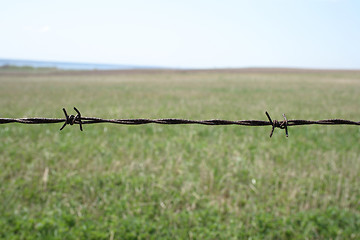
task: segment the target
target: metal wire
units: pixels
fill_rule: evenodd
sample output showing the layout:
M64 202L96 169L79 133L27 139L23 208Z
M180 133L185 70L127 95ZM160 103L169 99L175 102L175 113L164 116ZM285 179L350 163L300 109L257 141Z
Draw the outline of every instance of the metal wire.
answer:
M148 124L152 123L157 124L190 124L213 125L232 125L255 126L273 126L269 137L272 137L275 128L285 129L286 138L288 136L288 126L309 125L360 125L360 122L340 119L332 119L312 121L313 120L287 120L285 114L283 114L284 120L280 121L276 120L272 120L267 111L265 113L268 119L267 121L263 120L240 120L236 121L212 119L213 120L198 120L176 119L171 118L167 119L106 119L91 117L82 117L80 111L74 107L77 115L68 115L64 107L63 110L65 118L0 118L0 124L14 123L31 124L41 124L64 123L60 130L63 130L66 125L72 125L77 124L80 126L80 130L83 131L83 124L110 123L128 125L133 125Z

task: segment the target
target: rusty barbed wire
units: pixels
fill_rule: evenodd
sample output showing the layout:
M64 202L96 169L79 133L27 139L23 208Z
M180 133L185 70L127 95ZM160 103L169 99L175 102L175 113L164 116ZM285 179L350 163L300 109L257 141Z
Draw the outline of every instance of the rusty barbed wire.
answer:
M93 117L83 117L78 109L75 106L76 115L68 115L64 107L63 110L65 118L0 118L0 124L14 123L31 124L41 124L64 123L60 130L64 130L65 126L77 124L80 126L80 130L83 131L83 124L110 123L128 125L137 125L154 123L155 124L189 124L212 125L231 125L254 126L272 126L270 137L271 138L276 127L285 130L286 137L288 137L288 127L292 126L307 125L360 125L360 122L341 119L331 119L312 121L314 120L288 120L284 113L283 115L284 121L272 120L268 112L265 113L268 119L267 121L263 120L239 120L235 121L214 119L210 120L194 120L170 118L166 119L105 119Z

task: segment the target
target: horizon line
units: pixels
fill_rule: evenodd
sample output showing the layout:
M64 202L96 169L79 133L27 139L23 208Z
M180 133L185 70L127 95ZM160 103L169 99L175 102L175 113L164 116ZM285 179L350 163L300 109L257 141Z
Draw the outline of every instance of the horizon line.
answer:
M38 63L61 64L87 65L104 66L115 67L110 69L99 69L95 68L89 69L75 69L78 70L115 70L142 70L140 69L149 70L191 70L218 70L255 69L269 69L279 70L283 69L292 70L317 70L324 71L328 70L343 71L360 71L360 68L326 67L295 66L224 66L202 67L181 67L165 66L161 66L142 64L130 64L110 63L88 62L83 62L59 60L44 60L26 59L10 58L6 58L0 57L0 61L18 61ZM24 67L28 66L31 67L35 67L30 65L21 65L1 64L0 62L0 67L7 65L13 66ZM58 69L68 70L70 69L59 68ZM50 66L46 67L41 68L51 68ZM120 68L114 68L118 66ZM39 68L38 66L34 68Z

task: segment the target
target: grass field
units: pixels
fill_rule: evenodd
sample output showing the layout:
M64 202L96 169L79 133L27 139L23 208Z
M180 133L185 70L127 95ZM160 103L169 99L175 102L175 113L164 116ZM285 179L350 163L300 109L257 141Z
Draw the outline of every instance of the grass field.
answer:
M290 137L286 138L283 130L276 129L273 138L269 138L271 127L212 126L180 125L173 126L155 125L130 126L105 124L85 125L84 132L80 132L78 126L68 126L60 132L61 124L40 125L0 124L0 238L5 239L360 239L360 128L356 126L299 126L290 128ZM62 108L66 107L69 113L73 114L72 106L76 106L84 116L111 118L158 118L223 119L234 120L253 119L266 120L265 111L269 111L273 119L281 120L284 112L289 119L306 119L313 120L333 118L360 120L360 72L330 71L264 70L184 71L65 72L59 71L32 71L0 70L0 117L63 117Z

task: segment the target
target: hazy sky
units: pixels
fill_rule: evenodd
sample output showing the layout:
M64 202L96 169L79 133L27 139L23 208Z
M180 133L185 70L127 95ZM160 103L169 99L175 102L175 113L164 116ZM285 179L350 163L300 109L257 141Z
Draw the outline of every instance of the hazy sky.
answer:
M242 0L234 1L188 0L175 1L147 0L112 1L108 0L94 1L78 1L63 0L59 1L27 0L1 1L0 10L0 58L65 61L99 63L108 63L176 67L206 68L215 67L300 67L323 68L360 68L360 0Z

